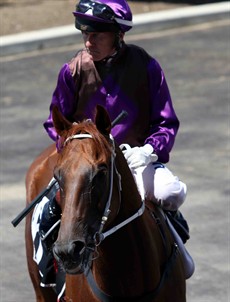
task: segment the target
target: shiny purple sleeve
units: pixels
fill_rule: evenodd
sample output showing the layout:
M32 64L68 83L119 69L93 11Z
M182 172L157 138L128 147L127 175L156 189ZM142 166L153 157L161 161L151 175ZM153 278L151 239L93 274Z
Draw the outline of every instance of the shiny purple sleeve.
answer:
M176 135L179 128L179 121L174 110L168 86L165 77L164 72L156 60L152 60L149 66L150 91L151 93L151 116L150 135L146 138L145 143L152 145L160 161L165 163L169 161L169 154L174 144Z
M61 69L58 76L57 85L54 91L50 107L50 111L49 115L47 119L44 123L43 125L48 134L52 140L57 141L57 134L53 124L52 113L52 108L56 105L64 116L68 119L68 117L71 117L74 112L75 108L74 94L75 88L74 81L69 69L69 65L68 64L64 64Z

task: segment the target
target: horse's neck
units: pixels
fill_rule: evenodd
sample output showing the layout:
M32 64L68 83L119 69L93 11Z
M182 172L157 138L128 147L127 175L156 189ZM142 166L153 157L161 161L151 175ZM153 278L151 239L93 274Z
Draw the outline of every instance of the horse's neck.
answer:
M121 188L119 211L115 220L115 223L125 220L137 212L140 208L143 202L140 195L136 184L133 176L122 153L118 151L116 166L117 164L118 173L120 174ZM143 216L138 218L139 222L139 226L142 231L140 232L144 233L148 232L148 227L146 223L146 219L143 219ZM130 232L136 232L133 229L135 225L132 221L129 225ZM135 244L135 239L132 243Z
M121 151L119 149L117 152L116 165L121 178L121 200L122 198L121 207L121 214L127 215L128 213L126 212L131 212L131 213L140 206L141 202L141 197L139 193L133 176Z
M160 273L156 264L161 261L159 254L159 246L161 239L158 229L146 209L144 214L132 221L127 225L105 239L105 240L99 248L99 258L94 263L94 268L97 272L98 280L102 287L109 288L113 291L119 293L120 295L128 293L130 288L130 294L133 294L135 288L137 296L141 292L151 289L154 283L158 282ZM119 213L114 221L115 225L126 219L138 211L141 205L141 198L139 194L133 177L126 163L121 159L117 166L118 170L121 175L121 183L122 187L121 202ZM140 284L140 280L150 280L150 284L146 283ZM113 284L114 277L118 281Z
M123 228L105 239L105 240L98 249L99 254L99 258L93 262L95 276L98 276L96 281L105 291L119 296L126 295L131 295L135 294L137 296L144 292L150 291L155 287L156 287L160 277L159 263L162 263L162 256L164 253L163 249L158 250L159 248L161 239L159 235L159 230L155 227L147 224L152 224L146 212L143 216L138 218Z

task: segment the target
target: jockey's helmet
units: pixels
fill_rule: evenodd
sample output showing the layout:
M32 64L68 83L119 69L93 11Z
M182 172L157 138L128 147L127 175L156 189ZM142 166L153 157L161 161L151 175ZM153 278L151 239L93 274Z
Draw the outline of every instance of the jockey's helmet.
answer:
M132 13L130 8L126 0L80 0L76 7L76 11L72 12L75 17L75 27L81 31L96 32L124 32L129 31L132 27Z

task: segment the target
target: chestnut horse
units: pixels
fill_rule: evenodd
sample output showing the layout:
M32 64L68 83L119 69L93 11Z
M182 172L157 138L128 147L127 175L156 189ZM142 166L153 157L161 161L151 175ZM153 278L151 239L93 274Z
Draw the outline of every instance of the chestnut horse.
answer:
M186 302L185 272L178 248L165 222L165 218L161 211L152 203L148 201L142 201L133 177L121 150L114 141L110 133L111 129L111 123L107 112L102 106L97 106L95 121L85 120L78 124L67 121L55 107L53 111L54 126L61 139L61 150L57 155L54 144L43 152L32 164L27 174L26 182L28 203L45 187L54 175L60 186L62 215L58 237L53 246L53 254L66 273L66 293L65 301L80 302L113 302L129 301L150 302ZM40 287L38 269L32 258L31 215L28 215L26 225L26 246L29 272L35 289L37 302L51 302L57 299L52 289Z

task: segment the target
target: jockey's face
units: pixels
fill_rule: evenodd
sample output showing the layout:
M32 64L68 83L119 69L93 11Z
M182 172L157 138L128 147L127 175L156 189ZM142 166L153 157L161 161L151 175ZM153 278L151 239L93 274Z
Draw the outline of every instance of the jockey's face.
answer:
M82 31L83 38L85 46L93 61L98 61L102 60L107 57L113 55L115 51L115 33L113 32L92 32Z

